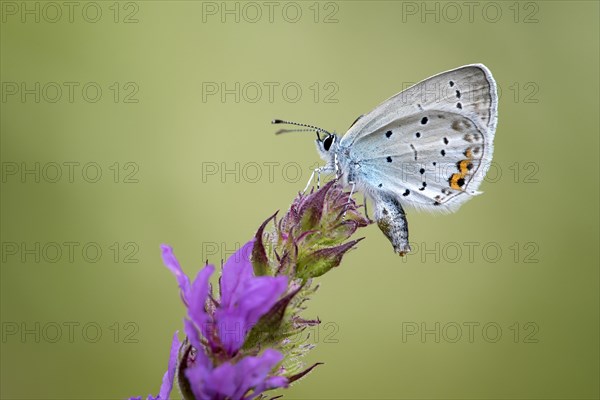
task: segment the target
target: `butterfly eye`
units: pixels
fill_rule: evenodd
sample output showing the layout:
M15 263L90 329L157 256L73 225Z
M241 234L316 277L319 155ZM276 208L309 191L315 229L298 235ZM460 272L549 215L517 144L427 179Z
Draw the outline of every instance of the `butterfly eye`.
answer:
M334 141L334 136L332 135L328 135L323 142L324 149L328 152L330 148Z

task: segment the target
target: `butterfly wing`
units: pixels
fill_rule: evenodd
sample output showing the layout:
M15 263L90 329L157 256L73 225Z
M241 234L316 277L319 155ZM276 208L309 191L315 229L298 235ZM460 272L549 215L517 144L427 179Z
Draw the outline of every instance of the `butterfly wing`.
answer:
M489 70L484 65L469 65L428 78L385 101L368 114L357 120L342 139L340 145L348 150L346 158L354 181L368 192L382 191L395 193L403 205L434 211L452 211L475 194L489 167L492 157L494 136L497 118L497 95L495 82Z

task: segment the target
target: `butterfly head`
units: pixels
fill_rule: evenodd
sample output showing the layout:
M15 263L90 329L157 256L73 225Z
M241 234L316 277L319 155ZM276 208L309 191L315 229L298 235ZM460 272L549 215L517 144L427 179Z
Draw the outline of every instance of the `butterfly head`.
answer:
M339 144L339 137L335 134L328 133L322 138L317 131L317 138L316 143L318 152L321 158L326 161L330 161L335 153Z
M280 134L290 132L316 132L317 138L316 143L318 152L321 158L327 162L331 163L337 150L340 140L338 136L323 129L312 125L277 119L274 119L271 124L285 124L303 127L303 129L281 129L276 132L276 134ZM322 138L321 134L325 135Z

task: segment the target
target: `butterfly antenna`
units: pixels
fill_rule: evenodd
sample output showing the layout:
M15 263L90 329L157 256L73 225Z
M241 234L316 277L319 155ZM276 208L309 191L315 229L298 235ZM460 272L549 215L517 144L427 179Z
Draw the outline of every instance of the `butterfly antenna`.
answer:
M312 125L295 122L282 120L278 119L274 119L271 124L286 124L304 127L309 129L288 130L282 129L276 132L276 134L278 134L296 131L312 131L316 130L318 135L318 132L321 132L330 135L332 134L326 130Z
M275 132L276 135L293 132L313 132L316 130L308 128L306 129L281 129Z

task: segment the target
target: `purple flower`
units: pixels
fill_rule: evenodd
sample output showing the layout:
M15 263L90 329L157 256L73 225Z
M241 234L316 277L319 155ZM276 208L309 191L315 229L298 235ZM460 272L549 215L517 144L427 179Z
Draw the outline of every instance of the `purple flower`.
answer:
M190 387L196 399L252 399L267 390L288 385L288 379L281 376L271 376L271 371L283 360L283 355L276 350L267 349L261 354L238 355L248 333L261 317L270 311L287 289L287 277L255 276L249 257L255 241L251 240L227 260L223 268L220 284L220 302L212 297L209 280L214 271L214 266L208 265L199 271L195 280L190 284L189 280L182 270L170 247L163 244L162 251L164 263L175 275L179 284L182 298L187 307L188 318L184 320L185 333L195 351L191 357L181 360Z
M162 245L163 259L168 268L175 274L182 292L182 297L187 304L190 323L186 322L186 333L195 347L200 348L200 338L197 333L193 332L194 327L199 330L214 350L221 346L229 356L234 355L241 347L249 330L255 325L258 320L272 308L287 288L287 276L274 277L268 276L255 277L249 256L255 240L251 240L227 260L223 268L220 284L220 302L212 315L207 312L206 304L209 291L209 279L215 269L211 264L200 270L194 282L190 285L170 247Z
M348 240L357 229L371 222L359 213L356 204L333 180L319 190L306 195L300 194L282 218L278 221L275 213L261 225L254 238L228 259L223 267L219 282L219 296L215 296L210 280L216 268L211 265L203 266L192 282L185 274L169 246L161 245L163 261L176 277L182 299L188 311L183 326L187 339L181 344L174 336L168 368L157 397L148 396L147 400L168 400L176 375L181 395L187 400L241 400L264 399L263 393L270 389L286 387L304 377L320 363L308 367L300 360L314 345L308 343L310 336L302 333L306 328L320 323L319 319L305 319L299 316L305 309L304 302L317 291L318 285L313 285L313 278L323 275L340 264L342 257L361 240ZM266 233L265 229L272 221L273 229ZM290 340L294 336L303 340Z
M162 383L160 388L159 395L156 397L149 395L146 400L168 400L173 386L174 378L177 365L178 356L178 352L181 346L181 344L177 336L177 332L175 332L172 342L169 359L168 368L163 377ZM129 400L142 400L142 397L133 397Z
M220 283L221 303L215 314L215 318L218 322L218 331L222 344L229 355L235 354L243 344L246 335L251 327L255 325L261 316L267 313L274 305L287 288L287 276L272 277L268 276L255 277L249 257L255 241L251 240L233 256L229 258L224 266Z
M267 376L283 358L282 354L272 349L267 349L259 356L246 356L236 363L226 362L213 369L209 366L198 363L186 371L186 375L191 384L192 390L197 400L207 400L230 399L234 400L245 399L254 399L266 390L287 386L288 380L281 376Z

